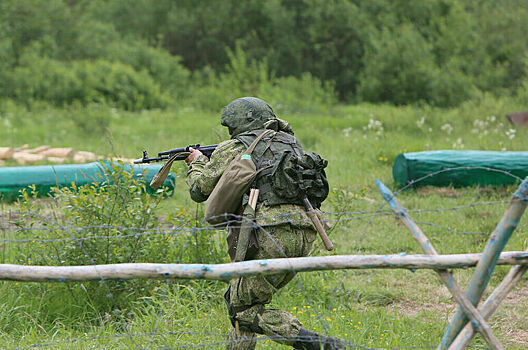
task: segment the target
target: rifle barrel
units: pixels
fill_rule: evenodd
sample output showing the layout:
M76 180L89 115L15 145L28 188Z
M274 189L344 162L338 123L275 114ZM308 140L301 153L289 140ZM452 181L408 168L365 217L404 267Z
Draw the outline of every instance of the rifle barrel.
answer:
M149 158L145 150L142 158L138 159L134 161L134 164L138 164L156 162L166 160L175 154L179 153L188 152L191 147L198 150L208 157L213 153L217 146L217 145L200 146L199 143L195 145L190 145L186 147L172 149L167 151L163 151L158 153L158 157ZM175 160L183 160L188 156L184 154L185 155L178 156Z

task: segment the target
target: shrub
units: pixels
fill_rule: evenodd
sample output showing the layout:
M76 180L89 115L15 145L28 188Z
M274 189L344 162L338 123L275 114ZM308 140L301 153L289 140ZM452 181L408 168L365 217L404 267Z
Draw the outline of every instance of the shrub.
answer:
M225 72L218 75L208 68L195 75L196 82L199 86L193 92L194 104L198 107L218 111L229 102L236 98L246 96L257 96L267 101L278 113L287 112L296 112L316 109L336 102L336 97L332 83L323 83L309 73L305 73L299 78L291 77L277 78L269 67L266 60L258 61L247 57L239 43L234 50L227 50L230 61Z
M164 107L168 104L168 98L161 93L160 86L156 84L149 74L143 71L138 72L131 67L121 63L114 63L102 60L91 61L75 61L67 63L31 55L24 58L25 64L14 69L8 76L8 91L3 92L8 96L26 102L37 100L44 100L60 106L78 102L85 104L93 102L107 103L114 106L128 110L135 110Z
M364 69L361 75L358 91L359 96L364 100L376 102L383 101L390 101L397 104L402 104L430 100L432 90L430 83L433 77L433 72L435 68L432 48L423 37L410 23L401 27L396 31L382 30L378 37L371 40L371 45L367 50L364 57Z
M24 192L19 204L21 211L26 214L18 224L25 227L33 226L31 233L22 230L18 233L25 238L30 233L32 238L36 240L19 251L17 263L45 265L88 265L145 262L154 263L213 263L223 261L219 245L211 231L201 228L200 222L182 210L162 224L156 214L156 208L164 196L147 194L143 184L139 182L137 174L128 171L121 165L112 165L101 178L102 186L88 185L80 187L55 189L53 209L55 220L50 220L42 214L49 214L49 209L43 210L35 193ZM85 283L84 287L97 309L101 312L116 308L121 309L130 306L135 300L151 293L157 282L145 280L117 281L97 281Z
M126 43L114 43L108 47L107 52L103 55L106 59L126 64L132 67L137 71L147 71L152 78L164 91L168 89L171 98L176 99L181 99L186 96L188 96L190 72L182 65L180 57L172 55L167 51L161 48L153 48L142 42L135 42L130 44Z

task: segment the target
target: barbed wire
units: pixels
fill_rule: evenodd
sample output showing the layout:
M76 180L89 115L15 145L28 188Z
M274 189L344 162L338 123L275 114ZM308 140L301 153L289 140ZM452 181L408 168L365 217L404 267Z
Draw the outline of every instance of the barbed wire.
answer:
M80 342L87 342L101 340L107 340L120 339L130 337L136 338L147 337L154 338L152 337L180 336L185 335L225 338L227 339L213 342L190 344L184 344L173 346L165 346L154 348L160 350L177 349L224 345L235 343L237 340L227 340L228 335L224 334L207 332L179 331L153 332L143 333L127 333L102 336L74 337L70 339L51 342L37 343L15 348L18 350L24 350L38 348L51 347L59 345L65 345ZM366 346L355 344L344 338L344 345L349 349L377 350L385 348ZM257 341L287 341L291 339L279 336L262 336L255 337ZM436 345L426 345L424 346L405 346L391 347L391 349L431 349L436 348ZM311 340L320 340L312 336L301 336L297 339L306 341ZM475 345L470 346L470 348L480 349L485 347ZM149 349L149 347L145 348L139 346L139 349Z
M99 239L116 239L137 238L146 235L172 235L191 232L198 230L203 231L217 230L217 226L209 225L201 227L192 227L182 226L178 227L163 226L156 228L150 228L129 226L113 225L89 225L85 226L63 225L42 225L22 226L18 225L0 226L0 230L7 231L51 231L74 232L97 230L134 231L136 232L122 235L89 235L81 237L77 237L73 236L64 238L38 238L40 237L19 239L5 238L0 238L0 242L23 243L30 243L39 242L44 243L57 242L80 241ZM371 218L392 216L395 214L390 210L375 210L373 211L339 212L324 212L327 224L335 224L358 220L373 219ZM437 208L412 209L407 211L414 214L429 213L460 210L482 206L488 206L508 204L512 201L489 201L480 203L473 203L461 206ZM306 220L296 218L303 212L296 212L273 217L268 216L257 218L262 221L271 220L273 225L290 224L301 224L306 222ZM239 228L245 217L233 215L233 219L228 221L231 227ZM444 227L445 230L452 233L471 234L487 234L484 232L464 232ZM433 223L420 222L423 224L440 228L444 226ZM256 223L250 223L257 228L261 228L267 226ZM337 220L328 219L328 216L340 216ZM367 215L346 216L357 213L365 214Z
M76 226L60 216L43 214L35 211L11 210L0 214L1 221L0 230L4 235L0 243L20 244L37 243L59 243L74 242L93 265L96 261L85 247L83 242L99 239L109 240L133 238L154 235L176 235L216 230L221 227L206 224L197 220L192 221L194 225L190 227L190 221L157 223L155 227L134 227L114 225L96 225ZM227 334L189 331L160 331L160 321L162 317L170 286L170 280L167 280L160 298L155 321L151 332L140 333L132 332L108 335L76 337L70 339L30 344L16 349L29 349L59 346L82 342L92 342L130 338L137 348L149 350L158 349L206 348L230 344L234 340L229 340ZM394 216L392 210L382 209L387 203L381 201L368 204L380 203L375 209L337 212L325 212L327 224L339 225L357 221L366 221L355 238L357 242L355 249L356 255L362 248L362 243L372 229L375 220ZM267 228L271 226L286 224L301 225L306 223L306 218L298 218L305 213L300 211L276 216L258 217L255 223L242 216L234 216L229 222L230 226L235 228L250 225L267 236L279 250L282 257L288 257ZM500 206L510 204L511 200L476 202L457 206L437 208L414 208L406 210L414 215L442 213L448 211L457 211L487 206ZM519 177L505 171L484 167L457 167L439 171L415 180L395 192L395 196L420 182L446 171L477 169L501 173L522 181ZM339 303L339 292L348 293L346 282L350 271L344 270L331 290L328 308ZM217 341L196 343L180 344L167 340L158 348L158 337L170 337L173 336L187 336L205 338L220 337ZM437 230L455 234L470 235L486 235L491 232L472 232L458 229L432 222L417 221L418 225L430 226ZM52 234L66 233L68 237L46 238L39 236L32 238L25 237L20 239L7 238L6 234L14 232L25 235L41 232ZM329 325L322 313L317 313L317 320L323 330L323 334L329 334ZM347 340L347 348L368 350L381 348L355 344ZM391 349L436 349L436 345L428 346L399 346ZM287 340L280 337L260 336L256 339L260 342ZM100 282L107 291L107 298L113 299L110 287L102 276ZM308 297L307 303L313 308L318 305L315 300ZM28 225L33 220L45 221L45 225L41 223ZM102 231L111 231L117 234L96 234ZM528 223L517 227L519 231L528 227ZM474 344L471 348L480 349L485 347ZM279 289L278 296L286 289ZM296 287L302 290L302 282ZM270 224L258 224L268 221ZM181 256L176 263L180 262Z

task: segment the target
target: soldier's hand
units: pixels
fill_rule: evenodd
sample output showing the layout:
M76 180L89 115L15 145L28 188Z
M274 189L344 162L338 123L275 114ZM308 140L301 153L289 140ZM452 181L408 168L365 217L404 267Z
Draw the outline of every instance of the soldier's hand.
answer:
M198 150L191 147L190 149L189 147L190 154L185 160L185 161L187 164L188 165L195 159L199 156L203 154L202 152Z

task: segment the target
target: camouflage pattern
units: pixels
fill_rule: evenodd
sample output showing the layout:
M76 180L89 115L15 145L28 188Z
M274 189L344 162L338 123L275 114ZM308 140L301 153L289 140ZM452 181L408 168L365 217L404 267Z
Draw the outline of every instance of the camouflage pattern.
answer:
M238 140L232 139L223 142L219 144L209 160L204 154L196 158L189 166L187 174L187 182L189 186L191 198L197 202L202 202L206 200L209 195L213 190L219 179L231 161L239 154L245 151L246 147ZM256 209L256 221L258 225L263 226L277 225L283 223L289 223L295 227L311 229L313 225L304 210L303 206L292 204L284 204L276 206L266 206L259 203Z
M319 208L322 202L328 197L329 187L325 171L328 162L315 153L305 153L299 141L292 133L283 131L279 128L273 135L266 136L256 146L252 153L252 158L261 170L256 180L256 188L260 189L261 194L258 200L269 206L274 206L280 204L292 203L302 205L304 198L308 197L314 207ZM264 133L265 129L259 129L238 134L234 137L248 147L253 143L255 139ZM272 127L271 122L266 125Z
M189 166L187 176L187 182L189 186L191 198L197 202L204 202L213 190L221 176L235 156L245 151L244 145L236 140L228 140L219 144L209 159L205 156L201 155L195 159Z
M241 133L252 130L263 129L266 121L277 119L271 107L263 100L253 97L243 97L233 101L224 108L221 119L221 124L229 128L230 136L235 136Z
M225 295L232 322L227 349L254 349L256 344L256 333L268 335L283 344L292 345L301 328L301 323L288 312L264 307L270 303L274 294L294 277L294 272L266 276L256 276L239 278L231 281L229 288ZM226 107L222 115L222 124L229 127L233 139L220 143L209 159L202 155L193 160L189 166L187 180L190 190L191 198L200 203L207 199L230 162L239 154L246 150L246 146L234 137L240 133L252 130L268 128L277 131L284 131L294 135L288 123L277 118L270 107L264 101L253 98L243 98L234 101ZM262 259L305 256L309 254L317 235L312 223L302 206L291 203L269 206L258 202L255 215L259 228L256 233L259 247L253 259Z
M259 201L268 206L272 206L289 203L302 204L302 199L300 194L293 199L280 196L276 193L276 188L273 183L273 175L275 171L282 172L282 168L276 167L281 164L280 162L283 156L292 154L302 158L303 152L300 142L291 134L281 131L277 131L271 135L264 137L256 146L252 154L252 157L254 161L262 171L260 172L256 182L256 188L260 189ZM252 144L254 140L265 131L262 129L241 133L234 137L241 142L247 147ZM284 182L283 185L290 188L297 189L296 183Z
M272 297L278 290L286 285L295 276L295 272L265 276L255 276L238 278L230 282L229 294L230 304L234 309L243 309L235 313L234 317L239 323L239 328L245 332L242 336L251 336L251 331L272 337L275 341L288 345L293 345L302 326L300 321L287 312L276 309L265 308L264 306L272 301ZM289 224L282 224L275 226L270 226L259 229L257 233L259 249L254 259L263 259L287 257L298 257L308 255L316 238L316 233L314 229L299 228ZM254 349L253 342L248 341L236 342L237 336L231 330L230 335L232 342L228 344L227 349ZM244 309L244 306L252 306Z

